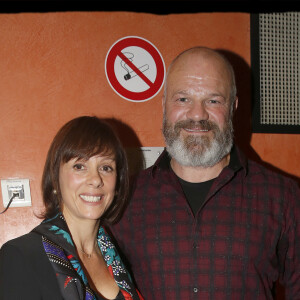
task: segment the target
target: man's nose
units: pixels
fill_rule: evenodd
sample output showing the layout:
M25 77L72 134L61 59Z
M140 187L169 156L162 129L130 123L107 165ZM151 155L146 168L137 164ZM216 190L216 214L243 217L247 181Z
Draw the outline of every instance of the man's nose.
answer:
M207 111L206 106L204 102L194 102L193 104L192 102L190 109L188 110L187 117L192 120L195 121L208 120L209 116L208 112Z

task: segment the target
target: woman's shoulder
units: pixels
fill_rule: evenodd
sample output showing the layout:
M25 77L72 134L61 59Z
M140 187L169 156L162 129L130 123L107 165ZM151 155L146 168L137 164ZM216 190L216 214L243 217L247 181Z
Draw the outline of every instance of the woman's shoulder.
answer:
M3 244L1 250L6 248L10 248L23 249L24 251L34 249L32 248L42 249L42 239L41 235L37 234L34 232L30 232L26 234L16 238L10 240Z
M0 252L0 260L9 260L13 259L17 263L23 264L25 262L34 266L38 269L42 266L49 264L49 261L45 252L42 241L42 236L34 232L30 232L26 234L8 241L1 247Z
M16 286L20 288L20 292L25 293L23 298L12 298L15 299L62 299L59 290L56 277L55 272L51 265L43 246L42 235L35 232L30 232L30 233L20 236L5 243L0 250L0 285L4 283L10 287L7 293L18 294L16 290ZM35 296L29 298L32 292ZM8 296L4 299L10 299Z
M28 269L32 270L33 267L38 268L45 264L45 253L43 250L42 237L35 233L31 232L21 236L8 241L1 247L0 252L0 260L4 265L4 263L12 267L23 265Z

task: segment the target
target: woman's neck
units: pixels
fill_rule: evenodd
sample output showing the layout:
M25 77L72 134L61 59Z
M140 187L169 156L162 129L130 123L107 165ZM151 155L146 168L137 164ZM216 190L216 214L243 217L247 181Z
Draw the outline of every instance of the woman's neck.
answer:
M73 217L71 217L67 214L63 214L65 219L76 247L78 249L84 253L88 254L92 254L97 249L96 245L96 241L100 223L100 220L78 220Z

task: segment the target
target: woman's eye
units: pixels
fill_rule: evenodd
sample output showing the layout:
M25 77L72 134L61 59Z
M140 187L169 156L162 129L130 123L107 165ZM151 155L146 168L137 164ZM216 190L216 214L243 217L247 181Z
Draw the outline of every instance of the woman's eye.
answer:
M106 165L102 167L101 166L101 170L105 172L112 172L113 170L114 169L110 166Z
M72 167L76 170L80 170L84 169L84 166L83 165L78 163L79 164L76 164Z
M176 101L183 102L187 102L188 99L183 97L181 98L180 98Z

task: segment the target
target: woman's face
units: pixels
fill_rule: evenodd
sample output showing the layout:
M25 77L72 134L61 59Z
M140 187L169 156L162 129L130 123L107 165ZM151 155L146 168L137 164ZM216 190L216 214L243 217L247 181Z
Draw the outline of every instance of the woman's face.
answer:
M59 174L59 182L62 199L62 204L61 209L66 219L71 218L76 221L85 219L94 220L98 220L108 208L112 202L115 194L115 189L117 177L116 163L114 156L106 156L98 155L92 157L87 160L83 160L76 158L71 159L66 163L61 163Z

